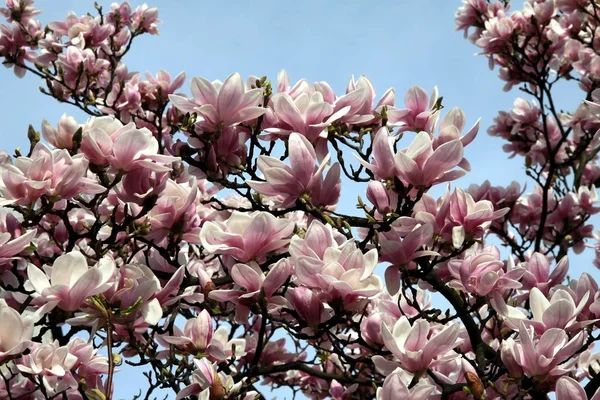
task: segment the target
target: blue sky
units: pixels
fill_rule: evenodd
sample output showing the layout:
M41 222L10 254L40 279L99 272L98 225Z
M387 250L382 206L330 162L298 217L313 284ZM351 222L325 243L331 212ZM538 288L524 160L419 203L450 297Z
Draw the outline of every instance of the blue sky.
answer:
M272 0L257 2L236 1L218 2L182 0L157 0L149 5L160 7L161 36L143 36L137 40L126 60L129 70L154 73L162 68L174 75L184 70L188 77L183 90L188 93L189 78L195 76L222 80L236 70L243 75L266 75L274 81L281 68L287 70L293 82L303 78L313 81L325 80L339 93L343 93L350 75L367 75L373 82L380 96L390 87L396 88L397 104L402 105L405 89L418 84L428 91L437 85L447 108L458 106L466 113L468 127L482 117L480 135L465 151L474 171L454 183L460 188L489 179L496 184L507 185L513 180L525 182L523 159L508 160L502 149L503 141L485 134L498 110L508 109L519 94L516 90L506 94L502 89L504 83L497 78L497 71L489 71L486 58L475 56L477 49L454 30L454 14L461 2L457 0L381 1L310 1L297 2ZM9 69L0 69L0 86L4 94L0 98L0 147L12 153L15 147L28 148L26 134L29 123L39 129L44 118L55 124L63 113L73 115L82 123L86 117L70 106L59 103L39 93L40 81L29 74L19 81ZM79 14L93 11L93 0L38 0L36 5L45 12L39 17L45 22L61 19L72 9ZM572 87L561 88L558 105L565 109L573 109L580 100L579 91ZM591 263L592 253L572 259L572 277L584 271L599 275ZM352 187L344 190L341 208L345 211L352 210L361 188ZM124 384L128 374L122 374L118 382L117 397L130 398L136 393L136 385ZM110 1L98 1L108 9ZM407 137L404 148L411 142ZM133 0L132 6L142 4Z

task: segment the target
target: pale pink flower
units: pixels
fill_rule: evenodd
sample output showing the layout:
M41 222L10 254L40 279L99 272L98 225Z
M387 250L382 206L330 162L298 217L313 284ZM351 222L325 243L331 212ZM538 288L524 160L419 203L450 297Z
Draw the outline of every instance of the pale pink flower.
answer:
M495 211L491 202L486 200L475 202L471 195L457 188L449 198L448 212L443 230L443 233L451 237L454 248L460 248L466 239L480 239L485 231L493 221L503 216L510 211L506 208Z
M376 400L391 400L400 399L423 400L428 400L435 387L427 384L420 384L409 390L401 376L402 370L399 368L385 378L383 386L377 389L376 396Z
M124 126L112 116L93 118L84 128L81 146L81 152L85 154L92 164L100 166L111 166L115 171L128 172L138 168L146 168L158 172L171 172L171 163L179 160L179 158L166 155L158 154L159 147L156 139L147 128L136 129L133 123Z
M29 355L23 357L16 367L23 373L40 376L46 391L50 394L55 394L70 389L78 389L78 383L71 372L78 360L76 356L70 353L68 346L60 346L57 340L52 343L35 346Z
M326 101L320 92L314 91L311 94L303 93L294 98L289 93L279 93L273 96L269 104L278 120L275 127L266 128L267 132L281 136L288 136L293 132L297 132L308 139L308 141L316 145L318 141L326 139L327 129L330 125L341 118L350 111L350 106L344 107L336 112L334 106Z
M400 273L399 269L409 267L413 260L421 257L430 256L436 256L440 254L425 248L431 244L433 236L433 227L429 224L417 226L402 239L399 233L393 230L386 232L381 235L381 261L386 261L393 264L386 269L385 276L386 286L389 293L393 295L396 294L400 286Z
M315 331L319 324L328 317L325 311L323 303L316 293L312 290L303 286L299 286L299 287L288 289L286 293L286 298L290 304L291 307L307 325Z
M419 131L433 132L432 128L435 124L439 115L439 110L434 108L438 100L438 92L437 87L434 88L430 99L425 90L417 85L409 89L405 96L405 101L406 109L402 109L390 108L387 113L390 124L398 127L398 132L410 131L421 132Z
M235 386L232 377L218 372L216 363L212 364L207 358L193 360L196 368L191 378L191 384L182 389L177 395L176 399L179 400L187 396L194 395L198 396L198 400L208 400L213 397L212 393L219 393L219 397L225 395L240 386L241 382Z
M211 342L213 334L212 318L210 314L207 310L202 310L197 317L188 319L182 332L177 326L174 326L174 336L165 335L161 336L161 339L168 343L183 347L188 351L193 354L206 351Z
M348 400L352 398L352 394L358 389L358 384L354 384L346 388L337 381L333 379L330 385L329 393L332 400Z
M146 237L155 241L159 242L166 238L169 234L174 234L177 239L196 244L200 242L200 228L201 220L198 214L200 195L196 179L192 178L189 182L184 182L178 183L168 178L164 184L164 190L160 192L160 186L153 189L147 184L154 182L160 183L155 180L160 177L150 178L149 182L140 188L135 190L142 190L147 189L152 193L156 190L155 195L159 195L155 205L149 211L148 216L151 227L151 231ZM128 184L125 181L123 185Z
M72 251L57 258L51 267L46 266L44 271L32 264L28 264L27 273L30 282L37 295L37 301L41 301L46 303L42 309L45 313L57 306L66 311L74 311L80 308L87 298L105 292L111 285L116 266L114 260L108 257L102 258L96 266L90 267L84 255L78 251Z
M79 128L79 125L75 119L75 118L63 114L58 123L58 127L56 129L45 120L42 122L42 135L47 142L56 148L61 149L71 149L73 145L73 138L76 132Z
M159 34L157 24L161 22L158 18L158 8L154 7L150 8L147 4L143 4L137 7L135 11L132 13L131 22L132 28L140 32L146 32L155 35Z
M33 333L33 319L21 315L14 309L8 305L4 299L0 299L0 363L2 363L8 358L18 355L31 345L31 341Z
M512 376L519 376L519 369L529 377L542 377L547 376L555 379L568 373L575 360L571 360L565 364L581 347L585 339L585 332L580 332L571 339L563 329L551 328L546 331L538 338L534 337L533 328L528 328L522 322L519 329L519 343L510 337L503 342L502 353L504 363L511 362L515 364L509 370Z

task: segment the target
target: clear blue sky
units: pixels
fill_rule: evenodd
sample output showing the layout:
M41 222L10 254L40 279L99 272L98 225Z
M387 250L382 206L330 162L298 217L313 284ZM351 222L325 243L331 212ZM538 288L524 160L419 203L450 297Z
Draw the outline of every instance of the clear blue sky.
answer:
M160 7L161 36L143 36L137 40L126 60L130 71L151 72L164 69L174 75L184 70L188 77L184 90L188 93L189 78L195 76L222 80L235 70L243 75L266 75L274 81L281 68L287 70L293 82L305 77L310 81L326 80L338 93L343 93L350 75L367 75L373 82L380 96L390 87L396 88L397 102L402 107L405 90L416 84L430 90L437 85L447 108L458 106L466 113L469 126L482 117L480 135L465 151L474 170L454 184L463 187L489 179L496 184L507 185L513 180L525 182L523 159L508 160L502 149L503 141L486 135L486 130L499 110L509 109L519 92L504 93L496 71L489 71L485 57L475 57L477 49L454 30L454 13L461 2L457 0L441 0L321 1L313 0L298 2L272 0L259 2L227 1L156 0L149 5ZM15 147L27 148L26 132L29 123L39 129L44 118L55 124L63 113L75 115L81 123L86 117L73 108L56 102L38 92L41 81L30 75L19 81L10 70L0 69L0 81L3 94L0 98L0 147L12 153ZM93 11L93 0L37 0L36 5L45 12L40 16L43 22L62 19L70 9L79 14ZM117 397L129 399L138 391L129 374L122 373L117 381ZM599 275L591 263L592 253L572 259L572 277L584 271ZM572 110L580 100L577 89L566 88L559 99L559 107ZM360 188L346 188L343 193L342 210L353 210ZM106 9L110 1L99 1ZM132 7L142 3L132 0Z

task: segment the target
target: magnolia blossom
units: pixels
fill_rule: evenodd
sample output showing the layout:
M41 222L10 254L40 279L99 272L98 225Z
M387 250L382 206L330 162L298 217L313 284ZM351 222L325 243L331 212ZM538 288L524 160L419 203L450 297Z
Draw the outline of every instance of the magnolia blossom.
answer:
M385 345L398 359L402 368L407 371L415 373L425 371L430 365L434 359L455 347L460 343L459 339L460 325L453 324L437 331L425 320L418 320L412 325L404 315L394 325L391 333L386 324L382 324L382 337ZM374 356L374 361L376 364L384 361L381 356Z
M265 113L266 109L260 106L263 101L263 91L259 88L246 91L240 73L233 73L223 83L218 80L211 82L203 78L192 78L192 99L188 99L182 96L172 94L168 97L182 113L196 113L198 117L196 124L201 130L209 132L216 132L222 129L255 119Z
M392 109L388 110L388 116L391 124L399 127L399 132L408 131L425 131L429 132L439 116L439 110L435 108L438 100L438 92L437 87L434 88L430 99L425 89L415 86L409 89L405 96L405 101L406 109Z
M588 400L588 397L583 387L575 380L567 376L563 376L557 381L556 386L556 400ZM600 390L597 390L594 394L590 399L593 400L600 400Z
M258 312L254 307L259 306L263 295L267 303L267 307L271 308L283 305L284 298L278 296L274 296L275 293L291 275L291 265L288 260L284 259L273 266L267 273L266 278L258 265L254 262L247 264L235 264L231 270L231 275L235 283L246 290L230 289L232 290L214 290L209 293L209 298L222 302L229 301L233 301L237 303L236 314L236 320L241 322L247 320L249 311Z
M562 329L556 328L551 328L545 331L539 338L535 338L533 328L528 328L522 322L519 328L519 343L510 337L503 342L502 353L502 359L511 376L520 377L523 373L531 377L538 377L547 376L556 378L569 373L570 363L565 363L581 346L585 338L582 331L570 339L566 332Z
M420 400L427 400L434 389L434 387L429 385L418 385L410 390L402 379L401 374L402 369L398 368L394 372L387 376L384 381L383 386L377 389L376 396L376 400L391 400L405 398L405 399Z
M46 267L44 271L32 264L28 264L27 271L29 281L37 294L37 300L47 304L41 309L48 311L57 306L66 311L74 311L80 308L87 298L104 292L111 286L116 267L114 260L108 257L101 259L96 266L89 267L86 257L80 251L73 251L58 257L51 267Z
M17 356L30 346L34 328L33 323L33 319L21 315L6 303L5 299L0 299L0 363L13 356Z
M111 166L115 171L128 172L138 168L146 168L158 172L166 172L171 171L171 167L166 165L178 160L178 158L158 153L159 147L157 140L147 128L136 129L133 123L125 125L115 118L106 116L92 119L84 128L81 144L81 150L92 164L100 166Z
M206 222L200 232L200 240L204 249L213 254L227 254L242 262L246 262L254 259L261 260L269 253L278 251L287 244L294 229L294 222L275 218L270 213L257 212L246 214L234 211L231 216L225 223L215 222ZM249 236L250 232L255 233Z
M358 249L354 243L348 241L340 245L328 248L322 253L309 252L308 255L302 255L300 243L295 243L296 249L292 253L295 258L295 272L299 282L311 288L321 290L329 300L340 298L345 306L358 306L360 299L372 297L379 293L383 286L380 278L372 273L377 263L377 252L373 249L364 254ZM323 229L323 225L317 221L313 221L311 225L317 224L317 228L321 225L320 229L309 229L304 240L309 240L309 236L316 236L313 240L328 240L331 244L335 243L332 237L328 238L320 235L327 235L327 230Z
M462 291L473 293L479 296L486 296L492 291L504 291L507 289L518 289L522 286L519 280L525 271L520 268L516 268L511 258L509 262L509 268L505 271L503 262L499 260L501 254L496 247L491 246L469 256L463 260L452 260L448 263L449 271L455 279L449 284Z
M222 398L228 393L235 392L241 386L242 382L234 384L231 376L217 372L216 364L212 364L205 358L193 360L196 368L191 380L191 384L187 386L178 393L176 399L178 400L191 395L197 395L199 400L208 400L211 398Z
M58 127L56 129L44 120L42 124L42 135L46 141L56 148L61 149L71 149L73 145L73 139L80 126L74 118L63 114L58 123Z
M329 154L316 167L317 157L315 151L308 139L296 133L292 133L288 141L290 166L286 165L277 158L266 156L258 156L258 168L264 173L266 182L252 181L247 182L254 190L263 195L275 197L284 209L290 207L300 198L310 201L314 206L331 206L336 204L340 195L340 168L337 162L328 170L325 180L321 177L329 161Z
M561 283L567 275L569 267L569 262L568 257L564 257L559 261L550 274L550 265L548 259L543 255L539 253L534 253L528 260L526 269L523 276L523 288L529 290L536 288L545 295L548 295L550 289L555 286Z
M525 314L516 308L505 304L502 300L494 300L493 305L497 308L498 312L506 318L508 326L514 329L519 329L520 324L525 324L525 326L534 328L537 334L541 334L552 328L558 328L572 331L595 321L589 321L577 322L576 319L586 304L590 293L585 294L577 305L572 296L567 290L559 289L553 292L549 301L538 288L532 288L529 293L529 301L534 320L529 320Z
M77 363L78 359L75 355L71 354L68 346L60 346L57 340L54 342L37 346L32 349L31 353L24 357L17 367L21 372L33 375L39 375L46 390L51 394L55 394L67 390L77 389L78 384L71 371Z
M71 157L67 150L50 150L40 141L33 150L30 157L18 157L15 161L15 165L7 164L0 164L1 177L0 182L0 192L3 198L2 203L7 204L13 203L27 205L35 203L40 197L45 196L55 201L62 199L70 199L81 193L92 194L103 193L106 189L92 179L86 177L88 162L81 154Z

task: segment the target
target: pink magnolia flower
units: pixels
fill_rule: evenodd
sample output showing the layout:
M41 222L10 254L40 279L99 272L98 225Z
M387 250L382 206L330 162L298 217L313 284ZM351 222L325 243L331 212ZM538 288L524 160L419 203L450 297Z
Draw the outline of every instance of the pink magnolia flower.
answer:
M33 333L33 319L22 316L14 309L8 305L4 299L0 299L0 364L12 356L17 356L30 346Z
M431 225L427 224L416 227L402 239L397 231L391 230L381 235L381 261L386 261L393 264L386 269L385 276L386 286L390 294L396 294L400 286L400 273L399 268L408 267L415 259L426 256L435 256L439 255L437 252L425 249L419 250L417 249L427 247L431 243L433 236L433 229Z
M148 81L149 82L140 82L140 89L146 102L151 103L149 108L154 109L158 106L158 101L162 102L168 99L168 96L174 93L178 89L183 86L186 76L184 72L179 73L174 79L167 71L160 70L155 77L148 73L145 75Z
M312 290L303 286L299 286L299 287L288 289L286 293L286 298L290 304L291 307L300 317L313 331L317 330L318 325L328 317L325 311L323 303L317 294Z
M580 349L585 339L585 332L580 332L571 339L563 329L551 328L545 331L539 338L535 338L533 328L528 328L522 322L519 329L519 343L512 338L505 339L501 352L503 360L512 376L516 377L523 373L530 377L541 377L556 378L568 374L571 367L577 360L571 360L565 363L574 353Z
M398 199L397 193L392 190L387 188L381 181L370 181L367 187L366 194L367 198L374 206L379 215L383 216L396 210Z
M392 108L387 111L389 121L392 126L398 126L398 133L406 131L412 131L419 132L421 131L432 132L436 121L439 116L439 111L434 108L438 99L438 94L437 87L434 88L430 99L425 89L415 86L409 89L405 96L405 101L406 109L398 109Z
M394 158L396 169L396 175L405 182L416 187L426 187L456 179L464 175L464 171L452 170L463 160L463 145L461 141L457 139L449 141L441 145L434 150L433 147L433 141L427 132L421 131L415 138L408 148L397 153Z
M57 340L52 343L35 346L29 354L23 357L17 365L18 370L27 374L40 376L46 391L50 394L55 394L66 390L78 388L78 383L71 372L78 360L76 356L70 353L68 346L60 346Z
M440 330L433 329L427 321L421 319L416 321L411 325L406 316L402 316L394 325L391 333L386 324L382 324L382 337L385 345L398 359L402 368L407 371L416 373L425 371L437 357L446 353L458 345L461 340L459 339L460 327L458 324L452 324ZM382 356L376 356L372 359L380 359Z
M197 317L189 319L187 321L182 332L178 327L174 326L174 336L163 335L161 338L165 341L169 343L184 347L189 351L194 354L198 352L204 352L211 342L213 333L212 319L210 313L206 310L202 310Z
M329 393L332 400L348 400L352 398L352 394L358 389L358 384L354 384L346 388L337 381L333 379L330 385Z
M576 331L582 327L594 322L596 320L577 322L577 318L586 304L590 293L585 294L578 304L576 304L571 294L566 289L559 289L553 292L550 300L538 289L534 287L529 291L529 304L533 316L533 320L529 320L526 315L514 307L506 305L502 301L495 300L493 304L499 314L507 318L506 322L508 326L516 330L522 323L528 328L532 326L537 334L541 334L552 328L558 328L569 331Z
M192 178L189 182L184 182L178 183L168 178L164 184L164 191L155 193L159 195L155 205L148 211L148 216L151 227L151 231L146 237L156 242L160 242L169 235L173 235L178 240L184 240L190 243L196 244L200 242L200 236L201 232L200 228L201 220L198 213L199 207L200 195L196 179ZM146 188L151 191L160 190L160 186L153 189L145 185L140 189L142 190ZM125 190L140 190L132 187ZM124 187L128 183L124 181Z
M255 212L250 214L234 211L231 216L225 223L217 222L206 222L202 227L200 234L200 240L205 250L211 254L227 254L241 262L247 262L251 260L262 260L269 253L281 250L289 241L295 225L292 221L278 219L269 213L263 212Z
M255 262L244 264L235 264L231 270L231 276L238 288L227 290L214 290L209 293L209 298L222 302L231 301L237 303L236 314L236 320L241 322L248 321L248 315L250 311L257 312L256 306L260 303L262 295L267 302L267 307L272 309L282 306L285 301L283 297L279 296L275 296L275 292L280 288L291 275L292 267L287 259L282 259L269 270L266 276Z
M551 288L561 283L565 278L569 269L569 261L567 256L563 257L550 274L550 266L547 257L537 252L532 254L527 263L526 269L522 281L524 289L529 290L536 288L545 295L548 295Z
M145 4L137 7L135 11L132 13L131 20L131 27L140 32L147 32L154 35L160 34L157 25L157 24L161 22L158 18L158 8L154 7L150 7Z
M4 203L15 203L23 205L34 204L41 196L46 196L55 201L62 199L70 199L82 193L91 194L103 193L106 189L92 179L86 177L88 161L80 154L71 157L67 150L61 149L50 150L40 141L35 147L30 157L18 157L15 161L15 165L7 164L0 164L1 175L0 188Z
M76 46L71 45L67 47L66 52L59 54L56 62L64 71L64 82L67 86L79 91L83 91L88 85L93 86L105 84L109 81L110 73L109 74L110 65L109 61L105 59L97 57L92 49L82 49Z
M79 381L84 380L88 389L95 388L103 390L102 375L106 375L109 371L108 358L98 355L96 350L92 344L80 338L76 337L71 340L67 345L69 353L77 358L72 370L75 378Z
M391 400L400 399L423 400L427 400L434 389L434 386L423 384L419 384L411 389L410 390L402 379L401 374L402 370L399 368L385 378L383 386L377 389L376 396L376 400Z
M443 231L447 235L451 233L452 243L455 248L460 248L466 239L478 239L482 237L485 230L492 222L508 213L510 209L506 208L495 211L491 202L486 200L475 202L471 195L457 188L449 198L448 210Z
M303 93L294 98L289 93L279 93L273 96L269 104L278 120L274 127L267 128L266 132L283 136L287 136L294 132L306 137L308 141L316 146L318 142L326 139L327 129L330 125L341 118L350 111L350 106L344 107L335 112L335 107L324 99L323 95L317 91L313 91L311 94Z
M343 235L333 229L330 225L326 225L317 220L313 220L308 227L303 237L299 235L294 235L291 240L289 247L289 251L294 263L299 257L304 256L315 258L323 259L329 248L335 247L339 247L344 244L347 240Z
M125 174L122 181L117 186L115 190L120 200L124 202L131 202L142 206L146 200L153 196L159 196L166 189L168 180L168 172L158 172L144 168L138 168Z
M222 398L228 393L234 391L240 387L242 382L234 385L233 378L217 371L216 363L212 364L207 358L193 360L196 367L191 379L191 384L187 386L178 393L176 399L179 400L191 395L197 395L199 400L209 400L209 398Z
M0 233L0 267L10 264L10 261L18 259L17 255L23 251L33 240L36 235L36 230L31 230L18 235L14 235L9 232L4 232Z
M375 178L381 180L393 179L397 174L397 165L394 160L394 154L393 145L394 139L386 127L381 127L376 134L373 143L373 159L370 164L361 158L357 157L358 161L368 169L373 172Z
M192 78L191 87L193 98L189 99L182 96L171 94L169 98L178 110L184 113L195 113L199 116L195 125L206 132L217 132L225 128L237 125L241 123L253 120L264 114L266 110L261 104L263 100L263 91L259 88L247 90L239 73L233 73L222 83L218 80L211 82L203 78Z
M90 267L84 255L78 251L72 251L57 258L51 267L46 266L44 271L32 264L28 264L27 273L30 282L37 295L37 300L46 303L38 312L47 312L57 306L66 311L74 311L80 308L87 298L104 292L112 285L111 281L116 269L115 261L108 257L102 258L96 266Z
M346 95L336 101L336 110L351 103L343 99L349 96L356 97L349 112L342 119L343 122L354 125L359 125L373 123L376 121L376 113L381 113L384 106L388 107L393 107L395 103L395 90L392 88L387 90L375 105L374 102L376 96L375 89L370 79L365 76L360 76L358 80L354 81L354 76L352 76L347 84Z
M40 14L42 10L35 10L34 0L6 0L6 8L0 8L0 14L6 18L8 22L18 21L22 22L26 22L33 17Z
M261 194L275 197L282 208L288 208L295 204L299 198L310 200L315 206L328 206L335 205L339 199L340 193L340 168L337 162L329 170L323 181L322 174L328 163L330 155L328 154L317 167L317 157L313 147L305 137L297 133L292 133L288 139L290 167L277 158L266 156L258 156L258 167L264 175L266 182L256 181L247 181L248 185Z
M585 391L582 387L577 381L572 378L567 376L564 376L557 380L556 387L556 400L588 400L588 397ZM592 396L591 400L600 400L600 389Z
M301 256L296 259L295 270L298 281L310 288L320 290L323 294L323 299L330 301L341 299L345 308L359 307L362 299L370 298L379 294L383 286L380 278L372 273L377 263L377 253L375 249L371 250L365 254L350 241L341 246L329 248L324 254L322 259L317 257Z
M61 149L71 149L73 145L73 138L76 132L79 128L79 125L75 119L75 118L63 114L58 123L57 130L45 120L42 122L42 135L47 142L56 148Z
M115 171L128 172L138 168L146 168L158 172L170 172L172 167L165 165L179 160L179 158L166 155L158 154L159 147L156 139L147 128L136 129L134 124L123 125L112 116L93 118L84 128L81 146L81 152L95 165L104 167L110 165Z
M502 292L508 289L518 289L522 286L519 280L525 271L523 268L515 268L514 263L509 258L509 266L505 272L504 264L500 259L500 251L494 246L490 246L480 251L477 251L463 260L455 259L448 262L449 271L455 279L450 282L449 285L460 291L475 294L479 296L486 296L493 291L498 291Z

